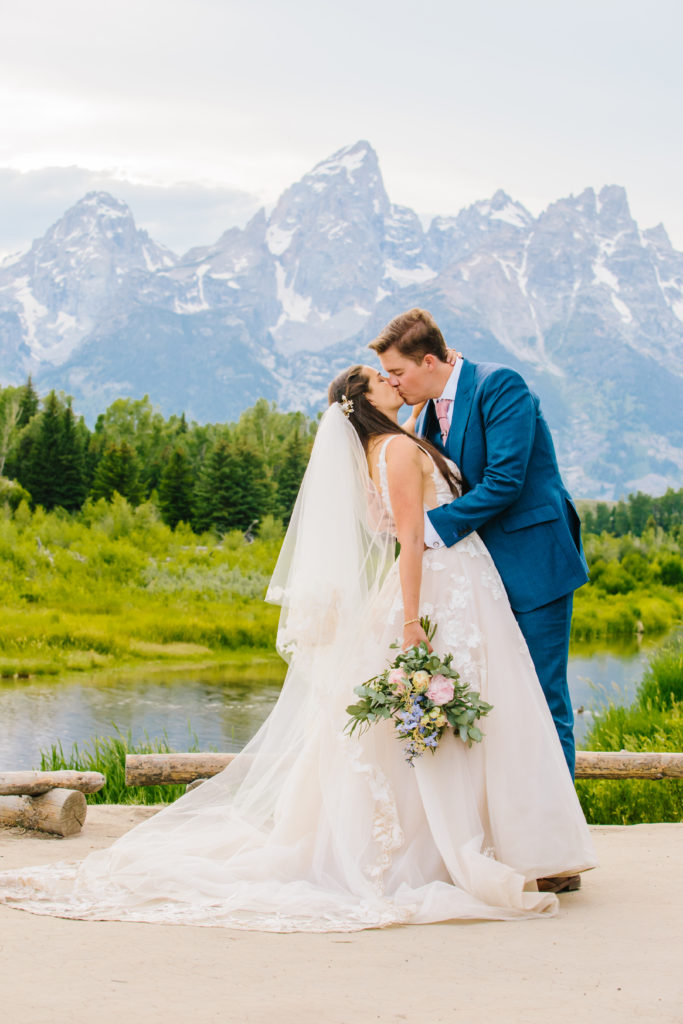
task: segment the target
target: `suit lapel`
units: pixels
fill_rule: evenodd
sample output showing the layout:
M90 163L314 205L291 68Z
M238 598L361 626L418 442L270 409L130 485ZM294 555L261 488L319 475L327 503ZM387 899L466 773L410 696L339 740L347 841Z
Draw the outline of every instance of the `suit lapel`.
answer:
M457 386L450 431L447 440L447 451L450 458L462 469L462 455L465 431L470 415L475 390L474 385L475 365L466 359L464 359ZM433 406L433 402L428 404Z

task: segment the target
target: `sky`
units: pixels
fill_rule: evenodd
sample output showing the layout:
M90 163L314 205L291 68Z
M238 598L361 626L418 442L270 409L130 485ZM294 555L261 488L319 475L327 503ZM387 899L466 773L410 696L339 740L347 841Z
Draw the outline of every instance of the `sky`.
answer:
M103 188L129 203L139 225L177 252L215 241L226 228L244 224L260 205L272 205L284 189L337 149L365 138L376 149L390 200L414 208L426 222L435 214L450 215L502 188L536 215L555 199L610 183L626 187L633 215L643 229L663 221L675 246L683 251L682 6L678 0L451 0L343 0L69 0L26 0L3 7L0 38L0 255L25 248L90 188Z

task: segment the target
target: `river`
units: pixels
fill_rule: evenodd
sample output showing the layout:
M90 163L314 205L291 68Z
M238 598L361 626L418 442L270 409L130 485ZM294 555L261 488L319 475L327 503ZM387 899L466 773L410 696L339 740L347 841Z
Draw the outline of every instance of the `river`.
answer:
M39 767L40 751L60 741L67 753L75 742L82 746L92 737L130 731L134 742L165 735L171 747L186 751L195 739L200 749L239 750L262 723L277 698L283 675L274 667L272 677L253 684L241 677L232 680L224 667L201 670L112 675L0 681L0 771ZM611 699L618 704L630 704L652 650L666 638L640 644L633 640L604 644L575 644L571 653L569 671L570 689L576 714L576 733L579 743L589 729L593 715Z

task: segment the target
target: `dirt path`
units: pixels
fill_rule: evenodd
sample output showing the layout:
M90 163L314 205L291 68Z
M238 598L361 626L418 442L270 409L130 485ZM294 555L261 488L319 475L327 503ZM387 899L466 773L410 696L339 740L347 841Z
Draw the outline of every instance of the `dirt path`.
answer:
M72 921L34 916L0 906L0 1020L5 1024L182 1024L241 1022L248 1024L372 1024L390 1022L486 1024L571 1024L639 1021L683 1023L683 824L593 828L601 868L585 876L582 891L561 897L561 913L554 919L515 923L474 923L395 928L344 935L280 935L197 928ZM151 812L147 808L91 807L83 834L69 839L51 839L14 830L0 831L0 869L80 857L106 844Z

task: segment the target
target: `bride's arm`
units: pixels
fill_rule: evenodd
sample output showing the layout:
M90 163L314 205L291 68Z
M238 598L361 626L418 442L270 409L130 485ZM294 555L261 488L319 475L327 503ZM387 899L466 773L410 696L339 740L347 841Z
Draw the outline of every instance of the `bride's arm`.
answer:
M431 646L419 621L419 605L424 545L423 479L420 448L408 438L397 436L387 448L387 477L391 504L399 542L401 546L399 558L399 574L402 590L404 614L403 647L407 648L424 640L431 651Z

